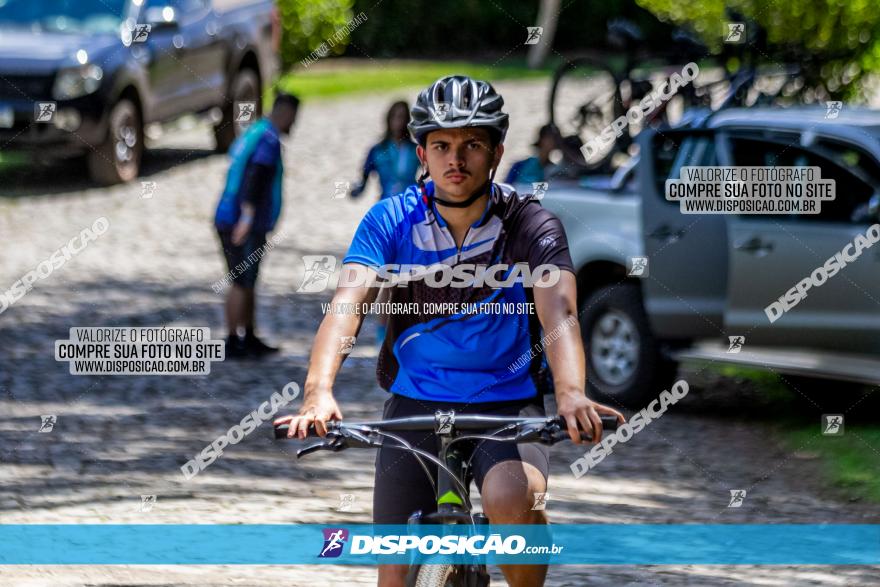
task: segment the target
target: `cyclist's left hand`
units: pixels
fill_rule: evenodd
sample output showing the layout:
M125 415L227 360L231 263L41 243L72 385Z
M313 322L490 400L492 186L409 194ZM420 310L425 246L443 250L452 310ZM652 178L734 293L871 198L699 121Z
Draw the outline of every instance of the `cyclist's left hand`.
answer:
M581 392L556 393L558 415L563 416L568 426L568 433L575 444L582 444L579 433L581 429L589 433L592 437L592 442L597 442L601 440L603 430L600 415L613 415L617 417L619 423L625 423L625 417L618 411L608 406L592 401Z

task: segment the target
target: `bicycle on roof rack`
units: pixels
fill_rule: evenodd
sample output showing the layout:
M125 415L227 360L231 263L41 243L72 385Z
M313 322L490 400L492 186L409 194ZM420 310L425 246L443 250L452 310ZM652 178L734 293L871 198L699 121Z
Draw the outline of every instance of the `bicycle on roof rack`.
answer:
M622 55L617 63L595 57L581 56L565 61L554 73L548 103L548 122L555 130L557 147L563 156L558 172L562 176L578 177L587 174L610 175L624 160L633 155L635 137L643 128L673 126L686 119L689 110L717 111L725 108L805 103L811 101L811 87L805 82L806 74L800 63L757 64L744 45L715 56L689 31L680 28L673 33L669 51L646 51L641 30L636 24L625 19L615 19L608 23L608 44ZM594 143L601 146L586 157L582 148L605 132L617 121L650 94L659 90L672 74L679 73L689 62L701 62L704 67L697 80L679 86L673 97L654 102L637 122L627 124L622 133L613 140ZM733 72L726 69L726 61L734 56L740 64ZM747 30L758 31L754 22Z

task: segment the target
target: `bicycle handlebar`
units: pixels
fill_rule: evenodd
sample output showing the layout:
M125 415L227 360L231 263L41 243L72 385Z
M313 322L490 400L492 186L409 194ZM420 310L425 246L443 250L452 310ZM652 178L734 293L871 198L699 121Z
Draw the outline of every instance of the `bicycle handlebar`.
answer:
M456 415L452 424L458 431L490 431L494 428L502 428L513 425L512 431L517 433L516 442L541 442L553 444L570 438L565 420L562 416L548 417L515 417L472 415ZM345 431L353 431L361 435L379 432L391 432L407 430L435 430L437 423L435 416L426 415L384 420L356 422L332 421L327 422L328 436L341 437ZM618 422L615 416L601 416L603 430L613 431L617 429ZM274 427L274 439L287 439L289 424L282 424ZM308 428L307 438L319 437L313 423ZM581 439L589 441L593 437L588 433L581 430Z

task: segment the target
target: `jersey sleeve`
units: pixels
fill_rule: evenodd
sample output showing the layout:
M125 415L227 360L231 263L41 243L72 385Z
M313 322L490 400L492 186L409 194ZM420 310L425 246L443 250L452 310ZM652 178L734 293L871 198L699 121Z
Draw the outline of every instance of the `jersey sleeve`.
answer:
M376 156L378 148L378 145L374 145L369 151L363 166L363 176L366 177L372 172L377 170L376 161Z
M573 263L571 259L566 235L561 222L553 213L545 209L536 200L531 200L521 207L518 216L518 221L514 226L515 235L513 235L514 249L514 256L516 261L526 261L532 271L540 265L549 264L574 273Z
M375 268L394 262L396 225L395 218L395 210L390 200L382 200L373 206L364 217L360 223L345 257L342 263L356 263Z
M508 173L504 182L510 184L516 183L518 179L523 165L521 161L518 161L513 164Z
M279 138L271 132L264 132L261 138L256 146L251 158L252 163L269 167L274 169L281 157L281 148Z

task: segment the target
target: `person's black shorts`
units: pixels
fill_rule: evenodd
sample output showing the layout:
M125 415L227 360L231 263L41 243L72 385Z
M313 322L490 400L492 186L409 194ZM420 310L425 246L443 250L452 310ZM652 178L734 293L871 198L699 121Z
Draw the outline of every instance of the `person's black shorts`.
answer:
M425 514L437 511L436 496L424 470L411 453L383 446L376 455L373 520L375 524L405 524L413 511L420 510ZM423 415L433 415L436 410L454 410L458 413L489 415L535 417L545 415L542 395L530 400L469 404L460 404L417 400L393 393L385 403L383 419ZM545 445L533 443L521 444L482 440L476 446L471 464L475 483L480 491L484 479L491 467L503 461L514 460L529 463L537 468L547 480L549 473L549 449ZM395 433L414 446L436 455L439 451L439 440L433 431L401 431ZM436 483L437 466L427 462Z
M229 277L233 283L245 288L254 288L257 279L260 261L265 253L266 232L251 231L243 244L235 246L232 242L232 231L217 229L229 273Z

